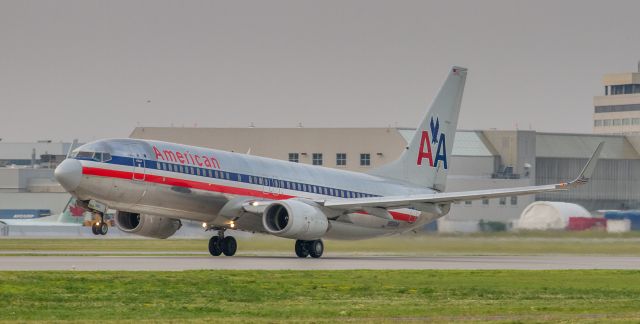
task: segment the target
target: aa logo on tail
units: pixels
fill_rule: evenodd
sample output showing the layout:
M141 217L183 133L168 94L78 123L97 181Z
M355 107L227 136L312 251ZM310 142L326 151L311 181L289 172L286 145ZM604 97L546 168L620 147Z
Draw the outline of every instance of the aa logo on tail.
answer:
M430 125L430 132L425 130L422 131L419 150L417 158L417 165L421 166L424 159L427 159L430 167L438 167L438 162L442 162L441 164L444 169L448 169L446 150L446 139L445 134L439 131L439 121L437 116L435 120L431 116ZM435 149L435 158L433 157L432 144L434 144Z

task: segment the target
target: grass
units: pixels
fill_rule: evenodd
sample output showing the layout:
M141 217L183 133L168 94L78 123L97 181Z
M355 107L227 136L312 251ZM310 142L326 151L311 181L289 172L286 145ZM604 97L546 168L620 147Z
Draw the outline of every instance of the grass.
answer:
M494 255L579 254L602 255L626 255L635 256L640 255L640 235L636 232L615 235L597 232L562 233L553 232L532 232L528 233L511 233L456 235L407 235L358 241L343 241L325 240L326 253L338 252L407 255ZM115 253L122 252L162 252L168 254L184 252L207 252L207 239L171 239L167 240L145 239L115 239L101 238L91 239L0 239L0 255L7 251L55 251L94 252L107 251ZM239 247L238 254L263 254L287 252L293 251L293 240L257 235L253 237L238 237Z
M640 321L640 271L603 271L597 270L563 271L381 271L358 270L354 271L201 271L165 272L0 272L0 321L93 321L208 322L213 321L270 322L286 320L299 322L376 321L418 320L423 321L586 321L590 322L613 321Z

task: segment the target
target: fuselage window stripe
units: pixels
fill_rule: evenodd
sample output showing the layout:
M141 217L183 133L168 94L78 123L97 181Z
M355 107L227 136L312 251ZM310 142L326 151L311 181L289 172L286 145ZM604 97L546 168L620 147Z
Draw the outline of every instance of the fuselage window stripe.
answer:
M348 198L379 197L379 195L364 193L302 183L256 176L239 174L238 173L207 169L151 160L145 160L144 166L148 169L187 174L198 176L246 183L256 185L262 185L276 188L282 188L290 190L319 194L336 197ZM127 157L112 156L112 160L101 162L102 163L129 166L134 166L133 158ZM86 160L88 159L76 158L79 160Z

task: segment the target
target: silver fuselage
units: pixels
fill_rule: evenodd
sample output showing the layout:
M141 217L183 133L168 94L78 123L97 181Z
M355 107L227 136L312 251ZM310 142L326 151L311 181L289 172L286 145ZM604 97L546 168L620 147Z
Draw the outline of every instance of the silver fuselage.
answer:
M224 209L228 202L248 199L257 200L279 200L295 198L317 201L325 199L347 199L382 196L394 196L433 193L430 189L366 174L284 161L230 152L157 141L130 139L112 139L93 142L80 147L73 152L101 152L104 157L92 158L76 155L72 158L82 165L82 177L71 193L81 200L95 200L117 210L191 220L224 227L233 219L235 229L253 232L265 232L259 216L246 214L226 215ZM447 211L422 212L412 209L400 209L390 211L392 219L375 216L365 211L356 213L345 213L332 218L326 237L342 239L359 239L404 232L424 225L441 216Z

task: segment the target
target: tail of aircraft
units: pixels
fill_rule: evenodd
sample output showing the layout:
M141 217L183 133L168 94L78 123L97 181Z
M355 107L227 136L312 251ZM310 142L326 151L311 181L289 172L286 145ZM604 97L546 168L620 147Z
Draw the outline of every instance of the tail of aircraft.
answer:
M445 82L432 103L426 115L422 120L409 144L399 159L387 165L371 171L370 174L411 183L419 186L432 188L439 191L444 191L446 184L446 179L449 168L454 137L456 132L459 113L467 72L467 68L452 67Z
M57 222L60 223L81 223L85 220L83 214L85 210L83 208L76 205L76 198L70 197L62 213L58 215Z

